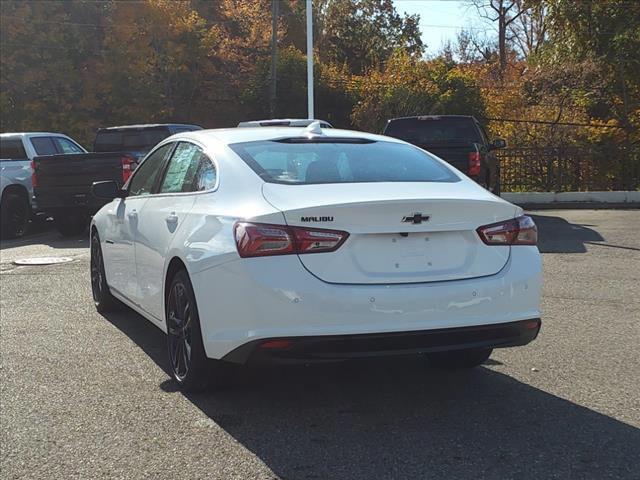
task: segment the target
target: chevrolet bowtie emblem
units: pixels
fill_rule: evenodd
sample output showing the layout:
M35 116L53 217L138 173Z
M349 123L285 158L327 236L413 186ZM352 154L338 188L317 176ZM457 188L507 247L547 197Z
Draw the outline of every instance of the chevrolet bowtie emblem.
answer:
M419 224L420 224L429 220L431 216L427 215L424 215L420 213L415 213L411 215L403 217L402 222L406 223Z

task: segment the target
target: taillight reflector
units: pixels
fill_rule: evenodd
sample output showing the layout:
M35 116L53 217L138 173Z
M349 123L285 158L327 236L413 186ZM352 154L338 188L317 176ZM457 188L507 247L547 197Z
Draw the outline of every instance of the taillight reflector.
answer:
M293 344L292 340L280 339L270 340L264 342L259 346L263 349L267 349L278 350L291 348Z
M488 245L537 245L537 227L531 218L527 216L521 216L517 218L479 227L477 232L483 242Z
M239 254L243 258L247 257L330 252L340 247L349 236L348 232L322 229L311 229L281 225L253 223L249 222L238 222L234 229L235 238Z
M481 169L481 156L479 152L470 152L468 156L469 163L468 168L468 175L472 176L476 176L480 175Z
M126 156L121 157L122 177L122 183L125 184L130 177L135 169L135 161L133 158Z

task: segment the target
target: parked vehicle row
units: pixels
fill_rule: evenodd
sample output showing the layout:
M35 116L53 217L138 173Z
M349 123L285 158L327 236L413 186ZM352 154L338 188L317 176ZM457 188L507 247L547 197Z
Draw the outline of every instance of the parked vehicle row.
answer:
M79 144L68 136L56 133L40 132L32 133L6 133L0 134L0 184L1 188L0 211L0 230L3 238L14 238L24 235L31 215L39 209L33 194L33 172L32 161L36 156L66 154L83 154L87 151Z
M52 215L59 232L66 236L73 236L84 232L91 216L102 207L104 201L91 194L91 185L96 181L113 180L122 185L126 182L141 160L157 143L176 133L202 129L198 126L181 124L155 124L112 127L98 130L94 143L94 152L83 154L57 154L34 158L34 192L40 208Z
M27 133L6 133L0 135L0 155L2 195L1 200L2 238L20 237L25 233L29 219L33 213L42 212L53 216L58 230L65 236L77 235L85 231L90 216L105 203L90 194L91 184L96 181L115 180L123 185L146 153L163 139L177 133L201 129L198 125L178 124L150 124L113 127L98 130L94 143L94 151L89 153L77 142L65 135L45 132Z
M62 134L42 133L26 133L2 134L2 237L17 237L23 235L32 212L43 211L54 217L56 227L65 236L79 235L84 231L90 217L105 203L91 194L91 184L98 181L113 180L122 186L149 150L165 138L178 133L199 130L200 126L185 124L147 124L102 128L96 134L93 151L89 153L74 140ZM389 119L384 130L385 135L407 141L438 156L458 169L495 194L500 195L500 169L498 160L493 151L506 145L501 139L490 142L483 128L474 117L451 115L447 116L420 116ZM314 122L324 129L333 128L327 121L289 118L239 122L238 127L244 128L267 127L307 127Z

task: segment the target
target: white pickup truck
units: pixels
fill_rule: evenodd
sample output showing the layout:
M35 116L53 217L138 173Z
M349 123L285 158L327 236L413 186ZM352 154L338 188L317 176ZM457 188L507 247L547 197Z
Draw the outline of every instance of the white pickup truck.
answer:
M0 133L0 235L4 238L16 238L25 234L31 214L38 209L34 202L32 179L33 171L31 161L36 156L79 153L86 153L85 149L72 139L65 135L57 133L37 132L28 133Z

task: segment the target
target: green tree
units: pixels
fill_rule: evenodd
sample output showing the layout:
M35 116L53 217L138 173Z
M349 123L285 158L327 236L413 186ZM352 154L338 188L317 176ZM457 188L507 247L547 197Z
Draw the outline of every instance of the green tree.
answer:
M400 116L438 114L457 114L474 115L480 117L484 117L484 106L480 89L475 76L460 69L453 64L440 59L429 61L417 60L402 52L398 52L391 57L382 71L371 70L361 77L354 77L358 100L352 112L352 122L362 130L381 131L387 119Z
M564 0L548 0L549 12L549 39L539 61L551 71L569 63L576 65L597 65L597 79L587 77L575 90L576 99L586 106L591 116L604 121L613 119L626 129L628 135L640 140L638 133L640 114L640 14L640 3L635 1L611 0L586 0L579 2Z
M316 44L321 60L330 62L347 65L352 73L360 74L370 67L381 67L396 49L402 49L412 56L420 57L424 51L419 24L419 15L399 15L391 0L318 0L316 18L317 26L317 40Z
M279 51L277 68L278 74L276 116L282 118L307 118L307 92L306 55L294 47L289 45ZM349 75L344 69L333 65L322 64L316 60L314 67L315 75L315 103L316 117L326 120L338 127L346 127L350 125L349 117L353 105L353 101L346 88ZM269 58L264 58L259 64L242 96L244 109L252 119L269 118L268 92L270 76L269 69Z

